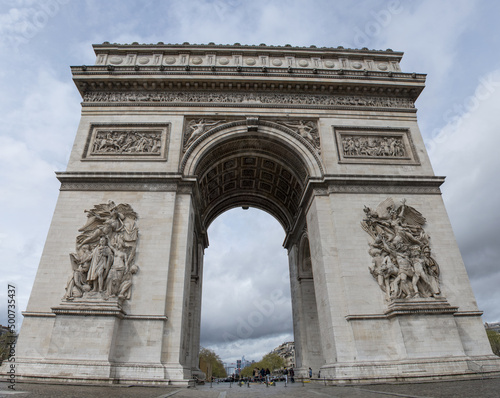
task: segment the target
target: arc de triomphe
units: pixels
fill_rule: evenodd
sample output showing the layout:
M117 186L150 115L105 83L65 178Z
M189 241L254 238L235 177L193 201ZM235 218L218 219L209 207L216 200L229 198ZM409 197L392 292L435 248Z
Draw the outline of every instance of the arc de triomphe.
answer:
M72 67L73 79L82 96L82 116L66 172L56 173L62 186L17 345L17 374L26 380L43 380L186 385L198 370L203 254L208 245L207 228L216 217L230 208L252 206L272 214L284 227L290 268L297 374L304 374L309 367L336 382L422 379L472 374L477 367L489 371L499 371L498 360L491 351L465 269L439 191L444 178L434 175L417 123L415 101L424 87L425 75L400 71L401 52L288 46L194 45L119 45L106 43L95 46L96 65Z

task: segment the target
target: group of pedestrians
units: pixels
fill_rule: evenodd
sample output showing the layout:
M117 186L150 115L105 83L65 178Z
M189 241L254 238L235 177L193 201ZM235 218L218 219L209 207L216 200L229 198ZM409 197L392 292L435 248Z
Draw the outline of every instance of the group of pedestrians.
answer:
M263 369L265 368L260 369L256 368L254 370L254 380L257 381L263 382L265 381L269 382L270 375L271 373L269 369L270 368Z

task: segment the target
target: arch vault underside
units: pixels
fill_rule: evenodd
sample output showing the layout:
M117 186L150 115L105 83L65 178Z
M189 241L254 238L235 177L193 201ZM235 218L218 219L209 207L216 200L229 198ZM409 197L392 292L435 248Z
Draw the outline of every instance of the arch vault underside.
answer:
M286 141L270 128L256 124L253 131L248 131L246 126L242 129L231 129L208 147L202 149L203 155L197 154L199 158L194 167L193 173L197 178L199 190L199 209L202 221L206 227L219 215L230 208L252 206L268 212L276 218L287 232L291 231L299 215L300 202L305 192L305 188L311 172L300 156L289 143L297 135L290 131ZM309 160L316 161L312 152ZM296 137L296 145L302 145ZM306 147L302 151L309 151ZM315 169L319 170L318 164Z
M424 86L426 75L403 73L398 66L403 53L388 51L260 46L174 45L117 45L106 43L95 46L96 65L72 67L73 79L82 96L82 116L66 172L56 173L62 187L17 345L16 361L19 379L87 383L189 384L202 375L198 367L203 256L208 243L207 228L217 216L234 207L256 207L273 215L282 224L289 259L297 374L307 376L309 367L331 383L453 378L474 375L477 365L491 373L500 372L499 360L491 352L464 266L440 195L443 178L434 176L417 123L414 103Z

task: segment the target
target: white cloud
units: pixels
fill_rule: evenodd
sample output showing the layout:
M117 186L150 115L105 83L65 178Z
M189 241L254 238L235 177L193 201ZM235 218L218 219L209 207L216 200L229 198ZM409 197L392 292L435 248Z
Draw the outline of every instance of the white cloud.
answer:
M2 212L2 222L0 226L0 251L2 258L0 276L2 289L0 293L0 303L6 303L5 296L6 292L4 288L7 283L15 283L17 287L17 296L18 310L25 310L50 222L57 194L58 184L53 172L53 166L39 158L38 154L27 147L24 143L9 137L0 136L0 208L8 211ZM1 310L0 315L0 324L5 324L7 313ZM22 318L18 317L19 323Z
M61 82L55 77L55 73L46 67L43 61L40 65L29 63L31 73L19 72L23 76L20 80L12 69L14 82L4 81L9 94L0 97L0 105L4 113L0 127L0 208L4 209L0 226L0 243L2 284L15 282L18 288L18 310L25 310L57 198L59 185L54 172L65 169L79 119L79 94L71 81ZM0 311L0 323L5 324L6 311ZM4 297L6 293L3 288L0 292L0 302L5 303Z
M448 176L443 188L443 195L452 224L467 267L476 296L488 322L500 320L500 310L498 306L500 299L500 292L497 287L500 282L500 269L499 265L500 251L498 240L500 233L500 221L498 210L500 199L499 181L500 159L498 152L500 145L500 136L497 129L500 124L500 70L496 70L482 78L473 96L464 99L464 113L456 115L451 122L444 127L439 134L427 143L430 155L436 174Z
M259 360L261 351L268 352L285 341L279 341L275 346L269 346L270 342L275 343L276 337L266 342L261 341L268 336L292 336L291 302L287 252L282 247L284 232L279 223L265 212L251 208L249 210L233 209L218 217L209 228L210 247L206 250L203 281L202 328L201 344L210 348L217 347L218 353L225 359L238 346L243 355ZM253 351L256 346L259 351Z

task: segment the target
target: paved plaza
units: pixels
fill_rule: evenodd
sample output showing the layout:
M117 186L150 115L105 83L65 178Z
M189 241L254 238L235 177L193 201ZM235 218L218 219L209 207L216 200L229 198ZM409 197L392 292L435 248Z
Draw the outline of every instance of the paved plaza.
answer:
M20 383L16 384L15 391L7 390L7 383L0 383L0 398L16 397L67 398L125 398L130 397L153 398L190 398L275 397L297 398L308 397L335 397L342 398L347 397L366 398L397 397L420 398L476 397L487 398L500 396L500 378L464 380L438 382L398 384L359 385L339 386L326 386L321 383L303 383L288 384L286 388L283 382L274 387L268 387L264 384L250 384L250 387L226 383L198 386L194 388L119 386L84 386L45 384L30 384Z

